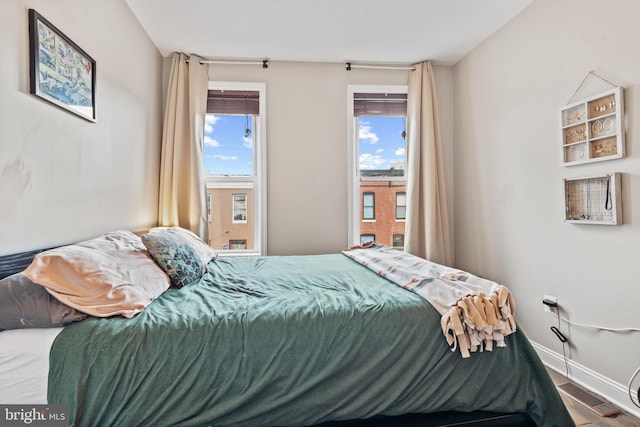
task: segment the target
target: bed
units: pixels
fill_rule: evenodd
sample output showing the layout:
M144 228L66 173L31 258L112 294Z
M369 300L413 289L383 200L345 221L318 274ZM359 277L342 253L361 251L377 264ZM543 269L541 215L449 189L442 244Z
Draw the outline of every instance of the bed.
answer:
M440 314L424 298L398 286L342 254L308 256L219 257L209 261L193 277L191 265L164 271L171 282L140 311L74 320L62 327L14 329L0 332L0 379L5 379L13 371L11 386L0 380L0 403L41 403L69 405L71 425L84 426L403 426L570 426L574 424L546 370L520 328L506 338L506 347L476 352L465 359L443 339ZM29 272L35 252L0 258L0 269L6 273ZM40 363L9 364L7 360L29 360L27 356L8 352L34 353L37 346ZM1 402L9 396L47 400L39 402ZM17 346L5 343L21 342L29 333L38 344ZM187 282L177 287L172 279L187 276ZM31 372L22 383L18 368ZM57 295L55 303L65 299Z

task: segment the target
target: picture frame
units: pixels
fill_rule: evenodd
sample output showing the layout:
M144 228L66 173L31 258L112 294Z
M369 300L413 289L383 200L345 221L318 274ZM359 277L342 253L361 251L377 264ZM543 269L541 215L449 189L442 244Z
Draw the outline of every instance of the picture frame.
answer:
M30 93L35 95L59 107L77 115L91 122L96 122L96 64L95 60L50 22L33 9L29 9L30 82Z

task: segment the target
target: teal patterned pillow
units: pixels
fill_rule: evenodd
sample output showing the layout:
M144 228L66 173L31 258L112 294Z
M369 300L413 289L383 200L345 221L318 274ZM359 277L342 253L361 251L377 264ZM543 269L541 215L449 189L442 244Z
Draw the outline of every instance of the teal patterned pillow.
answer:
M188 240L178 234L174 233L160 231L160 232L149 233L142 236L142 241L149 252L162 269L167 273L173 286L180 288L200 278L206 271L206 267Z

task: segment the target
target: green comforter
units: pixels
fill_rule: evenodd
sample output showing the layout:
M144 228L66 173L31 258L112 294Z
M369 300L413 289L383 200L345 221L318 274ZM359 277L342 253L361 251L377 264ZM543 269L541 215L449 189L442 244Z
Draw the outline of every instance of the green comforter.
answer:
M571 426L572 422L552 382L524 334L520 330L506 338L507 347L473 355L469 360L450 350L440 330L440 315L423 298L399 287L340 254L313 256L219 258L208 265L208 273L199 281L180 289L170 289L134 318L91 318L66 327L56 340L51 353L48 398L50 404L70 404L72 425L85 426L302 426L328 421L417 412L460 411L527 412L539 426Z

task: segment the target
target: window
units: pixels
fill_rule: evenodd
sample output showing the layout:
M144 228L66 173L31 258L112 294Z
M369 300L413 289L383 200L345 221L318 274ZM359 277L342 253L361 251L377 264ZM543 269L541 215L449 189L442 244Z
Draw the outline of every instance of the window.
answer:
M373 234L364 234L360 236L360 243L361 245L376 240L376 236Z
M371 192L364 192L363 195L362 216L363 220L375 220L375 193Z
M350 180L349 185L349 244L356 244L364 238L375 236L376 241L389 246L394 246L394 238L398 235L404 236L406 209L406 179L405 175L406 157L406 86L369 86L353 85L348 88L348 107L350 144L349 153Z
M247 194L233 194L233 210L232 215L233 219L233 223L247 223Z
M404 235L402 234L394 234L393 237L393 248L403 250L404 248Z
M396 192L396 220L405 220L406 218L406 192Z
M264 254L266 246L266 182L265 125L266 85L261 83L209 82L204 139L204 167L206 178L210 244L222 256L230 254Z
M229 243L229 248L233 250L240 250L247 249L247 241L245 240L230 240Z

